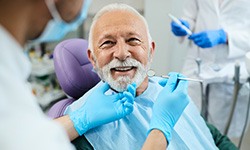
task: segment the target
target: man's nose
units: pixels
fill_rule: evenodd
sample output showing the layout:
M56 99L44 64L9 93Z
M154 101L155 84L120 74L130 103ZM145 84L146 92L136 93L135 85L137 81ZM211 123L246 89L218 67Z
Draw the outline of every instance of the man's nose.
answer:
M113 58L116 58L122 61L127 59L127 58L131 56L130 49L129 51L129 46L125 43L119 43L118 42L117 47L114 52L113 56L115 57Z

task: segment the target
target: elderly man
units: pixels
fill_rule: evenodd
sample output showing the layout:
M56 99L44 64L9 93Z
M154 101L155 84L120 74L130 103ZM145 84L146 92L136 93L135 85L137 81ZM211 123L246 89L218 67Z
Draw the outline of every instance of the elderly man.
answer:
M112 4L105 7L97 13L91 26L89 38L89 45L88 56L96 71L101 78L105 83L101 82L77 101L67 108L65 114L71 115L80 107L85 104L91 93L107 82L111 88L105 93L108 95L116 94L116 92L121 92L126 91L128 85L132 83L136 83L136 96L133 104L134 108L133 112L121 119L92 129L86 132L77 146L83 148L88 140L95 149L141 149L147 135L147 132L154 128L155 116L153 110L153 116L151 120L153 104L159 100L159 96L162 95L161 91L166 83L162 84L158 83L159 78L147 78L147 72L151 63L155 48L155 44L151 39L147 24L144 18L134 9L124 4ZM190 102L176 124L170 136L166 135L167 140L171 141L168 146L169 149L217 149L211 134L204 121L199 114L194 104ZM187 95L181 94L175 99L185 99ZM172 118L172 122L176 122L175 118ZM177 78L179 76L171 74Z
M68 32L75 29L86 17L89 4L89 0L25 0L0 0L0 79L0 123L0 150L34 150L63 150L74 149L70 143L66 135L61 128L52 121L47 119L38 106L29 86L27 86L27 79L31 70L31 65L28 59L24 53L24 45L29 41L38 43L59 40ZM135 89L130 85L127 91L109 96L104 96L98 99L91 99L91 103L86 104L81 110L85 110L85 115L74 113L79 118L83 120L88 120L88 122L82 122L78 123L70 120L69 116L64 116L56 120L65 126L71 140L80 135L75 129L86 128L90 129L96 126L104 124L121 118L133 111L133 104ZM149 135L149 146L144 147L149 149L152 137L163 137L164 142L163 146L167 144L163 134L153 128ZM102 117L97 117L92 110L98 110ZM100 89L95 90L97 96L101 95ZM102 88L104 89L110 86L103 84ZM102 98L109 98L104 103ZM180 107L180 114L185 107Z

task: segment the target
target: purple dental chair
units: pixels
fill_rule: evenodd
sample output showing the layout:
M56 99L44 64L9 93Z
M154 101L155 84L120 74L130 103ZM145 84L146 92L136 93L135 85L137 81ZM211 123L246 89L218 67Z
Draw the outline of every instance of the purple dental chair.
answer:
M100 79L96 73L92 71L93 66L88 59L87 54L88 42L83 39L70 39L61 42L56 46L53 54L54 56L54 65L55 71L58 81L60 85L63 90L70 98L64 99L54 104L50 109L47 114L51 118L57 118L63 116L64 110L65 112L66 107L82 96L86 92L98 83Z

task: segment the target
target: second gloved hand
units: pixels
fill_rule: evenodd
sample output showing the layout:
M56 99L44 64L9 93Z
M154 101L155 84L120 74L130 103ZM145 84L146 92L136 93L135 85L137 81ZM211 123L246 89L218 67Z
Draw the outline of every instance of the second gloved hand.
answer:
M193 40L196 45L202 48L209 48L219 44L223 44L227 42L227 36L224 30L222 29L218 30L211 30L205 31L198 33L193 34L188 38L192 40Z
M153 107L153 112L150 124L148 134L152 129L157 129L163 132L168 142L169 143L171 139L171 133L173 129L174 126L185 109L189 102L189 97L187 94L187 81L176 79L179 77L183 77L182 75L175 73L171 73L169 74L170 78L168 80L164 79L159 82L164 87L158 96Z
M105 95L105 92L110 88L108 84L104 82L104 84L98 87L92 91L81 108L69 114L69 116L73 123L75 128L79 135L81 135L88 131L89 129L111 122L120 119L129 114L133 111L133 106L136 88L136 85L134 84L128 86L127 91L120 93L116 93L112 95Z
M179 36L186 36L188 34L186 30L185 30L179 25L173 21L171 23L171 29L174 35ZM189 28L189 23L187 21L180 19L179 19L182 24L188 28Z

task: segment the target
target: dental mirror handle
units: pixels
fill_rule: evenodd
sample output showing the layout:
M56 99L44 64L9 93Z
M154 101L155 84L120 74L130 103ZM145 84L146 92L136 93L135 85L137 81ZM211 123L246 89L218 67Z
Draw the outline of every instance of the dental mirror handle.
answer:
M195 82L203 82L203 80L197 79L188 78L178 77L179 80L194 81ZM169 78L169 76L164 75L160 76L164 78Z

